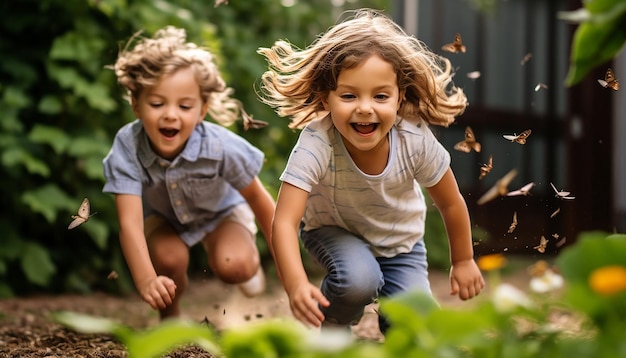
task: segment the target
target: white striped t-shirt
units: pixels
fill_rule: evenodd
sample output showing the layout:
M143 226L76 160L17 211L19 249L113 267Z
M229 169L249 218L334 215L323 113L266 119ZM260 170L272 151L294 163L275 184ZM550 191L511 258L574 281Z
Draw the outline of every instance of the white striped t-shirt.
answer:
M418 241L423 238L426 212L425 201L419 185L429 187L438 183L450 165L450 154L438 141L425 123L416 123L398 119L390 131L390 153L386 168L378 175L367 175L354 164L330 118L326 116L310 123L303 129L279 180L309 192L304 218L304 230L310 230L324 226L339 226L361 237L371 245L372 252L377 256L389 257L409 252Z

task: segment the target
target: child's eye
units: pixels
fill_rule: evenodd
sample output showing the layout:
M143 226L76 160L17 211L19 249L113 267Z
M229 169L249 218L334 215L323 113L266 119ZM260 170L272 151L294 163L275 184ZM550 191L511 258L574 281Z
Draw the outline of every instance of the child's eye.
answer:
M157 108L162 106L164 104L160 102L153 102L149 103L149 105L154 108Z
M343 94L339 97L346 100L348 100L356 98L356 96L352 94Z
M378 94L374 96L375 99L379 101L383 101L389 98L389 96L385 94Z
M189 110L193 108L192 106L188 105L180 105L179 107L184 110Z

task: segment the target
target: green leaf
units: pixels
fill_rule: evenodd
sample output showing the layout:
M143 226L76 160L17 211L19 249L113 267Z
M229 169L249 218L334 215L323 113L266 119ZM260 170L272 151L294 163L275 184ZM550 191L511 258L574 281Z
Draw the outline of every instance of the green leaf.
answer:
M59 312L52 313L52 318L58 323L81 333L90 334L127 334L126 328L110 319L104 318L100 318L88 315L67 311L63 311Z
M56 271L56 267L52 261L46 249L37 243L29 243L24 246L24 251L21 258L21 267L29 282L42 286L47 286L52 276Z
M576 84L582 80L589 72L597 66L606 62L616 56L619 51L623 48L626 41L626 3L613 2L612 7L610 7L606 4L602 4L590 15L589 19L581 23L576 30L573 38L569 69L566 80L566 85L571 86ZM607 10L604 12L598 12L601 10ZM586 3L595 3L595 1Z
M32 212L42 214L49 223L53 223L56 219L59 210L75 211L78 205L73 202L75 201L62 191L59 188L56 184L47 184L35 190L26 191L22 195L21 200L25 205L29 207Z
M70 137L61 129L57 127L39 124L36 124L32 129L28 136L30 140L36 143L45 144L50 145L54 150L56 154L60 154L64 152L69 146L71 141Z
M20 165L24 166L29 173L41 175L43 177L48 177L50 174L50 170L47 164L35 157L30 153L21 147L14 147L4 151L2 154L1 159L3 165L9 167Z
M59 114L63 108L62 103L58 97L51 95L45 95L40 101L38 105L38 109L41 113L51 115Z

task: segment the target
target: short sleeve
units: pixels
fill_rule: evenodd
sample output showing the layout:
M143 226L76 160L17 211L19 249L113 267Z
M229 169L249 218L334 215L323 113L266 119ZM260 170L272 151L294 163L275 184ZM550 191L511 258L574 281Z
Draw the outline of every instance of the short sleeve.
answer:
M313 122L306 127L302 131L299 138L290 155L285 169L280 178L281 181L288 183L308 192L311 192L313 186L318 184L321 178L325 175L329 165L332 149L328 129L324 126L320 126L318 122Z
M121 194L142 195L141 168L137 155L135 141L129 134L129 127L125 127L118 132L109 152L103 161L103 168L105 180L105 184L102 191L106 193Z
M231 184L235 189L240 190L248 186L259 173L263 165L264 159L264 153L240 136L228 130L224 130L220 134L222 138L224 150L223 165L223 178Z

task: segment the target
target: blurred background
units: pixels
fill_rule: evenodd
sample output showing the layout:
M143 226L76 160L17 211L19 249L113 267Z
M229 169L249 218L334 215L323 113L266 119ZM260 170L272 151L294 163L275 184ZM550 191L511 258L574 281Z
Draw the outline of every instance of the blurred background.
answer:
M279 178L298 133L287 128L288 119L279 117L257 100L255 89L267 65L256 49L270 46L279 38L304 48L335 22L343 10L366 7L384 10L408 31L422 40L434 51L450 59L456 71L454 82L468 94L470 107L450 128L432 127L452 156L452 166L470 209L477 255L499 251L522 255L552 255L574 242L579 232L593 230L626 232L626 123L625 92L602 88L598 83L610 66L619 80L626 71L626 57L623 53L597 66L574 86L565 86L573 38L577 25L558 19L559 12L580 9L581 1L561 0L441 0L437 1L397 0L232 0L218 6L210 0L25 0L0 3L0 185L2 191L0 225L0 298L43 292L89 292L101 290L126 294L134 289L119 247L113 196L101 192L103 184L102 162L118 129L134 118L112 71L107 69L131 35L141 30L148 36L167 24L186 28L189 40L208 47L218 56L222 73L250 114L271 124L264 129L244 131L240 122L230 128L264 151L267 159L261 178L275 197ZM447 240L438 212L430 206L427 236L431 266L442 268L448 267ZM475 201L513 167L519 171L508 190L535 182L530 196L501 197L480 206ZM84 197L89 197L94 215L88 222L68 232L67 226ZM455 151L454 144L463 139L466 125L472 128L483 149L480 153ZM209 276L201 249L194 248L190 273ZM460 32L466 53L448 53L440 48L454 39ZM503 134L518 134L527 129L533 130L525 146L505 140ZM479 181L480 167L493 155L492 172ZM566 201L557 199L549 183L577 198ZM551 238L544 254L534 249L542 237ZM514 211L520 221L514 233L507 233ZM272 262L260 237L264 264L271 270ZM117 280L106 279L112 270L120 274Z

